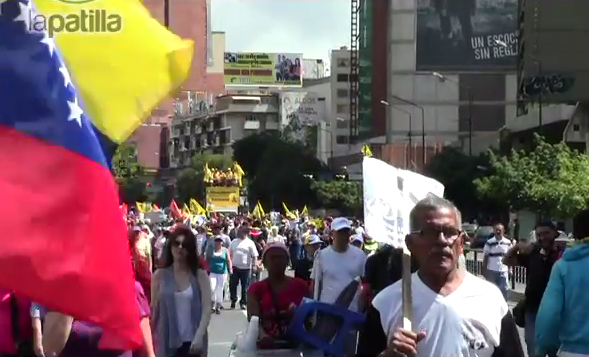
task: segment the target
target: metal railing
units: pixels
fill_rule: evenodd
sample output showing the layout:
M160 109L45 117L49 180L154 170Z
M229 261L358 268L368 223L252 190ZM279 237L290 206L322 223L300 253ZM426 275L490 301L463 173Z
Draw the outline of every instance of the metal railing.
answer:
M465 248L464 251L466 266L467 271L475 275L482 275L483 267L482 263L483 259L482 249L469 249ZM526 285L526 268L519 266L517 266L510 270L509 276L511 289L515 289L517 284Z

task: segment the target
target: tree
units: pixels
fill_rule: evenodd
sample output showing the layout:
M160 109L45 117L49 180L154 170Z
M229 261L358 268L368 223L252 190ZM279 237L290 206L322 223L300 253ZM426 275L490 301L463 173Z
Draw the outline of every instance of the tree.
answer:
M502 216L507 207L503 205L493 197L487 197L483 198L479 195L474 181L487 175L490 165L490 154L486 153L476 156L470 156L465 154L459 149L451 147L447 147L435 156L426 166L424 174L441 182L445 188L445 197L452 201L461 211L467 220L483 216L490 217L497 219Z
M204 167L206 163L211 169L215 168L223 171L232 166L233 162L230 156L212 154L214 155L196 155L192 157L189 166L180 172L176 180L176 189L178 201L182 203L187 203L190 198L194 198L203 203L205 196L205 186L203 180Z
M507 203L513 210L528 209L537 212L540 216L563 219L571 217L589 204L589 160L586 155L572 150L565 143L551 144L545 142L540 136L535 135L535 149L530 152L514 150L507 156L503 157L491 156L491 162L492 174L475 181L478 191L485 197L499 197Z
M323 164L315 157L313 152L297 142L289 142L282 139L279 135L268 133L262 133L249 136L236 142L233 146L234 158L242 167L247 175L249 199L250 202L260 201L266 209L280 209L282 201L290 207L301 207L305 205L313 205L316 201L315 196L311 188L311 181L303 175L316 175L326 170Z
M335 180L333 181L314 181L311 186L312 189L317 196L319 203L322 207L338 209L343 214L347 215L360 216L362 213L362 207L363 203L362 198L362 185L360 182L350 181L341 181Z
M248 177L253 177L256 173L262 158L262 153L266 152L270 146L275 145L281 140L279 134L266 131L264 132L247 136L237 141L232 145L233 151L233 159L238 162Z
M134 147L122 144L116 151L111 162L111 170L119 189L119 195L122 202L132 203L145 201L147 198L147 180L145 176L145 171L143 167L136 162L136 151Z

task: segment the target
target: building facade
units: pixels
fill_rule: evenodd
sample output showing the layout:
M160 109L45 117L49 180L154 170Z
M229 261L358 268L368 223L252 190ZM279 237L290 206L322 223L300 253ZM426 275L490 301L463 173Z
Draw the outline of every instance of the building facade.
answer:
M133 133L127 142L136 147L138 163L146 168L147 172L156 172L162 168L168 168L169 155L167 145L169 138L170 127L176 104L180 102L187 107L187 92L196 93L201 97L213 97L224 93L223 72L223 55L225 44L225 34L221 32L212 32L210 20L210 1L204 0L176 0L168 1L169 7L168 25L170 30L182 38L189 39L194 42L194 53L188 78L181 88L180 93L177 98L168 98L153 110L145 125L141 126ZM166 25L164 10L165 0L144 0L143 5L148 9L152 16L162 24Z
M172 168L180 168L188 165L192 156L199 154L211 154L232 155L232 143L254 133L271 130L279 131L279 100L277 95L239 94L225 95L216 98L213 106L201 101L194 109L177 113L173 118L169 143L170 164Z

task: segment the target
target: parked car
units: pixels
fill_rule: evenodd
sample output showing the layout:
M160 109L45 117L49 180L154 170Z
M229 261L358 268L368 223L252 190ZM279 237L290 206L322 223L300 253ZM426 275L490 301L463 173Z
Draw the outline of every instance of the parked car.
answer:
M474 223L465 223L463 224L462 224L461 228L469 238L474 238L475 233L478 228L478 225Z
M471 242L470 247L472 249L482 249L487 241L489 239L494 236L494 230L493 226L482 226L477 229Z
M558 231L559 235L556 240L560 242L565 242L565 243L573 240L566 232L562 231ZM537 240L535 230L531 230L529 234L527 239L523 241L526 243L532 244L536 242Z

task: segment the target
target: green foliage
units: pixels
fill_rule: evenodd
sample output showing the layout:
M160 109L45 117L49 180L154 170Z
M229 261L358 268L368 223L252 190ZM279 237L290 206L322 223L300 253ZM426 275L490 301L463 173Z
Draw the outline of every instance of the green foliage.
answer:
M266 210L275 209L281 209L281 203L285 202L289 207L301 207L305 205L313 205L316 201L315 196L311 188L311 181L302 175L308 174L315 175L325 170L323 164L315 157L313 152L296 142L290 142L283 140L278 134L265 132L258 134L253 134L238 141L233 145L234 155L234 160L240 164L247 176L248 182L249 202L255 202L259 200Z
M502 210L507 208L500 204L500 202L493 198L483 198L478 195L477 188L474 181L487 175L490 165L490 156L493 153L487 153L476 156L470 156L465 154L459 149L451 147L447 147L431 159L426 167L424 174L437 180L445 185L445 197L452 201L462 212L466 220L481 216L499 216Z
M536 143L535 149L530 152L513 150L510 155L503 157L491 156L492 174L474 182L478 190L483 197L498 197L506 201L512 209L529 209L535 211L541 215L554 218L570 218L578 211L587 208L589 201L589 160L585 154L571 150L565 143L549 144L540 137L536 135L535 139Z
M136 162L136 153L134 147L122 144L116 151L111 162L111 171L118 186L120 199L124 202L130 203L146 201L148 195L146 188L147 181L144 168Z
M204 165L208 163L210 169L216 168L221 170L225 170L233 165L232 157L221 155L196 155L191 158L190 165L182 170L177 177L176 182L176 192L179 204L182 203L188 203L190 198L196 198L202 205L205 197L205 186L203 180Z
M361 182L347 181L336 181L327 182L323 181L314 181L311 186L317 197L321 206L327 208L333 208L342 211L342 214L349 215L361 216L362 212L362 198L363 188Z

